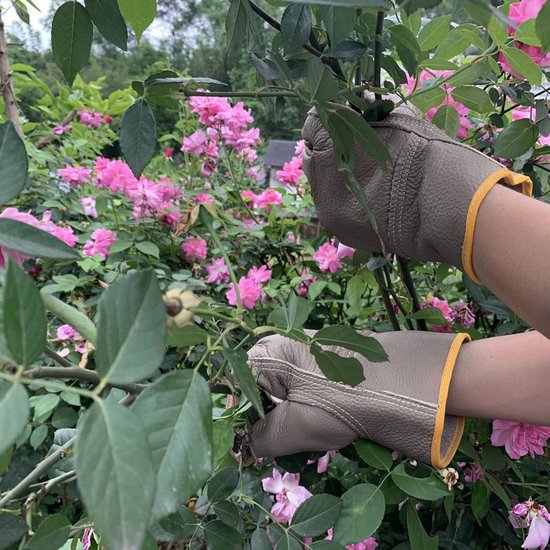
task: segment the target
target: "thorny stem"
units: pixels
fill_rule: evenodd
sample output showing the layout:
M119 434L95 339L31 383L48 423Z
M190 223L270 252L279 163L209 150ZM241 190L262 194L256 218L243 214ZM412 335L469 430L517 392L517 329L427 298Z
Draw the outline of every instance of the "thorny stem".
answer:
M13 500L21 496L34 482L37 479L44 474L54 465L65 457L67 452L74 444L76 440L76 436L72 438L43 460L18 484L4 495L0 500L0 508L4 506Z
M412 306L413 314L420 310L420 305L418 297L408 264L407 260L397 255L397 261L403 282L408 292L412 302ZM422 319L416 320L417 328L420 330L427 331L426 321Z
M394 289L389 271L387 265L382 268L384 271L385 279L386 283L386 287L396 304L398 308L405 318L405 322L410 330L414 330L414 328L411 320L409 319L406 311L402 304L402 303Z
M380 293L382 297L386 311L391 323L394 330L398 331L402 330L395 314L393 310L389 294L384 282L382 273L384 272L381 268L374 270L374 275L379 288Z

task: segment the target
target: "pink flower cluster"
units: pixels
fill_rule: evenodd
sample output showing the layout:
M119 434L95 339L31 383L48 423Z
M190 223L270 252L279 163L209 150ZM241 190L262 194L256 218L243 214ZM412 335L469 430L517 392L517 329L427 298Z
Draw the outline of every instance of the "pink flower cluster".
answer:
M528 454L532 457L544 454L544 448L550 438L550 427L538 426L503 420L494 420L491 438L491 444L494 446L504 446L507 453L512 459L518 459Z
M250 202L253 208L267 208L274 205L282 205L282 196L280 192L270 188L265 190L259 194L254 193L252 190L245 190L241 192L241 196L246 202Z
M191 264L200 262L206 259L208 249L206 241L200 237L187 237L184 243L180 247L184 255L186 261Z
M62 180L72 186L75 186L86 183L90 179L92 171L89 169L82 167L78 167L67 164L65 167L57 170L57 174L62 178Z
M312 495L306 488L299 485L300 475L286 472L282 475L275 467L271 477L263 478L262 483L263 490L274 495L275 502L272 507L270 512L273 519L282 523L289 523L300 504L312 496Z
M509 5L509 19L518 25L528 20L536 18L542 7L546 2L546 0L522 0L519 2L514 2ZM550 52L543 53L541 47L526 44L516 40L514 43L515 47L526 53L535 63L541 67L550 67ZM499 57L499 62L504 70L517 76L521 76L513 71L505 56L501 53ZM516 32L514 28L509 27L509 35L514 36Z
M467 117L470 111L469 109L454 99L451 93L454 87L444 84L441 88L445 93L445 99L437 106L429 109L426 113L427 118L431 120L441 105L449 105L454 107L457 111L459 116L460 126L457 135L460 138L466 138L468 134L468 129L473 125ZM422 83L437 77L447 78L448 76L452 75L452 71L430 70L429 72L425 70L420 73L418 80L418 89ZM408 76L407 82L404 87L410 95L415 88L416 80L414 77Z
M271 276L271 271L264 265L258 268L255 266L250 269L246 276L240 278L237 286L239 294L243 307L249 309L253 309L258 300L262 297L262 286L270 280ZM236 290L232 282L229 289L226 293L226 297L230 305L235 306L238 304Z
M74 247L78 239L71 227L60 226L51 221L51 211L45 211L41 221L28 212L20 212L17 208L9 207L0 212L0 218L6 218L25 223L34 227L45 231L53 235L64 242L70 247ZM0 268L5 267L6 260L5 255L9 256L19 265L29 257L17 252L0 248Z
M85 255L92 257L96 255L100 256L104 260L108 257L110 248L117 239L116 233L107 229L99 228L92 232L90 239L86 241L83 251Z
M448 333L453 332L451 325L453 323L461 324L462 328L471 328L475 322L475 316L470 306L462 301L458 301L452 309L447 300L436 298L438 297L429 296L420 304L420 308L423 309L430 307L436 308L440 310L444 319L449 324L443 325L429 325L431 329L437 332Z
M335 273L343 267L343 263L340 261L345 257L352 257L355 251L356 250L340 243L338 247L334 246L334 238L329 242L327 242L320 246L318 250L315 252L313 257L322 272L326 272Z
M548 546L550 539L550 514L546 508L542 505L530 499L529 500L515 505L509 513L509 520L513 527L518 529L529 527L528 534L521 547L525 549L537 549L544 550Z
M65 324L58 327L56 333L58 338L62 341L66 341L74 339L80 339L81 336L71 325Z
M276 177L280 182L294 185L299 183L301 177L304 175L302 169L303 157L303 153L305 150L305 144L304 140L301 140L296 143L295 152L294 150L295 156L290 161L284 164L281 170L277 171Z
M127 163L121 160L111 160L100 157L95 160L95 186L100 189L108 189L113 193L123 193L133 206L133 215L138 221L147 218L157 217L175 229L181 215L178 208L181 189L171 183L165 178L161 178L158 184L143 176L138 179L135 177Z
M104 121L107 124L111 122L111 118L107 115L98 112L90 111L84 106L78 113L79 117L79 122L83 125L89 126L98 129Z
M181 150L202 159L201 173L204 177L208 177L217 170L217 159L219 155L218 145L222 144L240 153L244 160L252 164L256 158L256 153L252 148L259 142L260 138L259 128L247 128L254 121L250 109L246 109L243 102L238 102L233 107L227 98L195 96L189 99L189 104L193 113L198 114L200 123L207 127L205 131L201 129L195 131L189 136L184 137Z

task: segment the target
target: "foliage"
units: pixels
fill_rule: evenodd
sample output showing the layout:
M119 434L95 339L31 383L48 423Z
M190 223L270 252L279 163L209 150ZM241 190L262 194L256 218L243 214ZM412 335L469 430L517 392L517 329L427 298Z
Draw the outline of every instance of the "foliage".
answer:
M34 121L24 124L26 152L8 121L0 129L0 174L15 174L2 180L0 236L0 548L69 548L80 539L86 548L148 548L183 540L188 548L337 548L362 542L382 548L457 548L520 547L522 522L508 522L510 508L518 519L538 509L528 497L547 505L548 460L537 449L517 460L500 448L488 421L470 420L452 469L440 472L365 440L328 454L310 453L255 462L247 453L245 425L269 412L274 403L256 386L244 353L265 333L279 333L309 344L325 376L353 385L360 382L354 363L319 346L337 345L384 364L385 352L359 330L388 331L397 326L469 333L473 339L525 331L529 327L494 296L447 265L401 261L339 246L320 230L301 166L301 143L294 159L277 174L281 186L266 188L256 150L262 139L247 105L218 96L226 89L207 74L193 77L161 68L102 98L101 82L86 84L75 74L82 64L86 47L58 34L54 54L72 88L60 84L55 94L30 66L15 65L17 90L38 91ZM412 102L445 131L533 177L536 197L548 197L547 159L550 122L543 89L531 84L546 81L542 50L532 51L547 40L522 23L512 37L505 10L495 11L481 2L468 2L468 13L477 19L451 28L448 15L423 23L418 6L430 8L437 2L403 2L397 13L384 1L360 0L351 11L340 2L290 3L268 48L258 49L266 25L248 0L232 0L227 35L246 35L260 83L243 92L259 111L259 97L278 106L285 98L317 106L336 142L343 127L384 164L386 150L375 140L367 122L387 114L390 104L369 104L356 92L393 93ZM53 27L53 34L90 25L122 48L122 23L141 35L156 4L150 0L141 14L126 0L109 26L101 13L114 13L116 2L64 3ZM177 122L171 131L158 135L154 112L171 109ZM332 102L347 100L366 116L343 116ZM347 138L339 150L349 167L354 161Z

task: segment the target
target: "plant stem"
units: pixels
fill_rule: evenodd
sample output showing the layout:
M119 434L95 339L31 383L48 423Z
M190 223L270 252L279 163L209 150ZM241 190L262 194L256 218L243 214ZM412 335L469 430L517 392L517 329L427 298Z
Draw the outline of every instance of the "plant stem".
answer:
M375 87L380 88L381 86L381 68L382 52L383 48L382 43L382 37L384 22L384 11L378 11L377 15L375 35L374 58L374 72L373 83ZM375 92L375 99L378 100L382 99L381 94Z
M411 298L413 313L415 313L420 310L420 305L418 297L408 264L407 260L397 255L397 261L403 282ZM416 319L417 329L425 331L427 330L426 322L422 319Z
M401 313L404 315L405 321L407 325L410 330L414 330L412 322L408 317L408 315L399 298L393 287L391 276L388 269L387 264L382 268L384 271L385 279L386 283L386 287Z
M77 309L66 304L62 301L49 294L41 292L41 297L45 308L59 319L69 324L74 328L87 340L95 345L97 333L96 328L92 321Z
M384 283L382 272L384 271L381 268L374 270L374 275L380 291L388 317L389 318L393 328L396 332L401 330L401 328L398 321L393 309L390 298L389 293Z
M54 465L65 457L66 453L74 444L76 440L76 436L72 438L43 460L18 484L4 495L0 500L0 508L4 506L13 500L21 496L38 478L44 474Z

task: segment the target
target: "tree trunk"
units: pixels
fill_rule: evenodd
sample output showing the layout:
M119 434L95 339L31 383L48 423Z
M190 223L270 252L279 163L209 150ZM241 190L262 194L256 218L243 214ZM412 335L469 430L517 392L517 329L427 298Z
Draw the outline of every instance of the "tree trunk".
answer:
M4 24L0 9L0 82L4 104L4 110L7 119L13 123L16 130L20 137L24 140L24 136L19 119L19 112L13 87L13 82L10 64L8 54L8 48L5 33Z

